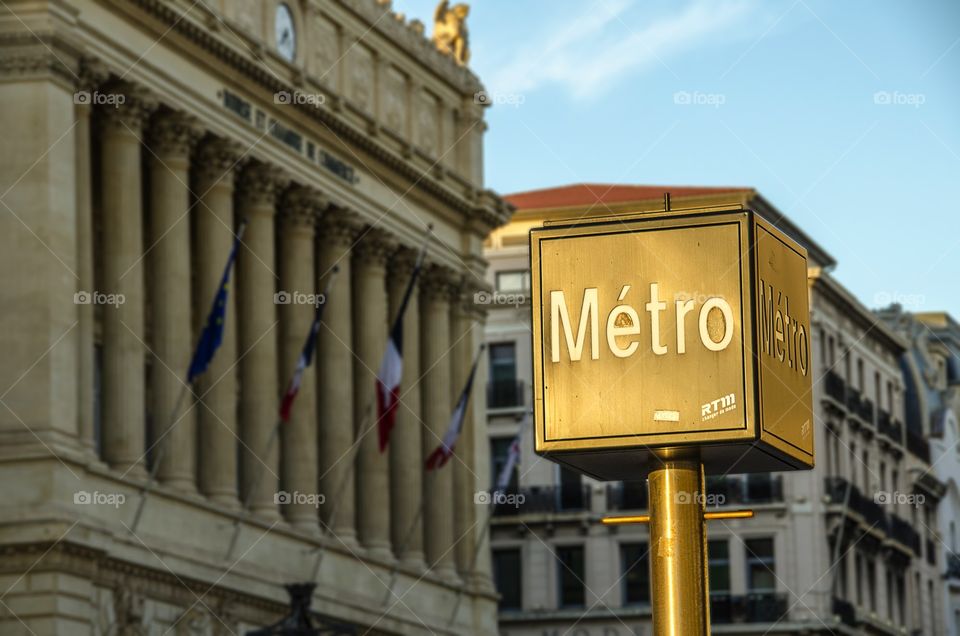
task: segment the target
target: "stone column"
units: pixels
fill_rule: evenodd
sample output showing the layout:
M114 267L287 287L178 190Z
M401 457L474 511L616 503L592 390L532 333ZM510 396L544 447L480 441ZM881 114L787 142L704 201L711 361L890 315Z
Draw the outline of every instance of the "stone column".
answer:
M126 474L144 477L145 425L144 261L143 256L141 164L141 136L143 125L155 104L142 88L126 83L116 83L104 89L106 93L123 96L123 105L105 106L101 109L102 248L102 277L97 292L116 295L117 305L103 307L103 427L102 431L104 460L112 467Z
M152 456L160 463L157 474L160 481L182 491L195 492L196 441L195 412L185 398L174 413L184 385L192 349L191 316L191 291L189 158L192 145L197 137L197 124L191 117L175 112L163 112L154 119L149 138L151 191L148 264L150 273L152 351L157 358L151 368Z
M77 291L90 293L95 287L94 271L92 191L93 187L92 164L93 158L91 132L92 100L74 100L76 145L76 239L77 261ZM91 457L96 455L94 400L95 394L95 327L94 304L77 304L78 360L77 382L78 386L78 419L77 426L82 447ZM81 93L90 94L107 76L106 70L94 63L85 61L80 70L80 80L77 87Z
M465 581L470 580L476 545L476 505L473 498L476 490L473 456L475 445L472 438L475 424L472 409L478 393L482 396L483 383L476 382L465 415L460 437L455 448L455 456L448 464L453 473L453 493L455 556L458 572ZM476 351L472 316L464 302L463 287L459 285L457 294L451 306L450 321L451 338L450 375L453 381L451 388L451 404L455 405L467 380Z
M416 570L424 570L422 501L423 491L423 470L421 404L419 383L420 367L420 323L418 291L415 287L407 305L403 326L402 347L404 370L400 393L401 399L389 448L390 472L391 537L396 556L403 564ZM417 258L417 250L402 248L391 257L389 276L389 309L390 325L396 319Z
M385 267L391 248L390 240L384 232L372 227L366 230L353 249L353 275L352 279L355 326L353 348L356 357L353 364L355 429L358 435L357 467L358 481L357 498L358 514L357 519L360 542L372 557L392 560L390 539L389 458L379 450L376 401L376 376L386 348L388 324Z
M231 507L239 507L237 483L237 374L235 368L237 353L237 332L234 282L238 274L235 270L231 276L225 314L225 325L222 343L205 372L197 380L195 389L200 400L197 405L199 436L199 481L201 492L214 502ZM202 144L195 159L197 203L194 210L196 238L195 243L195 320L194 343L197 339L210 312L235 237L233 197L236 165L241 153L233 143L211 138Z
M468 514L468 527L479 519L479 523L474 526L472 539L475 543L470 556L472 568L469 574L471 584L482 592L495 594L495 587L493 583L489 533L485 526L490 522L489 510L486 506L478 507L472 503L475 491L490 488L496 476L491 474L489 455L490 446L486 410L485 379L489 376L488 355L485 351L481 356L473 389L473 396L468 407L468 419L465 425L463 453L462 457L469 470L461 483L460 497L467 497L472 507ZM475 356L481 343L485 341L486 306L474 303L475 293L480 290L479 286L467 284L463 299L472 334L467 339L471 348L471 355Z
M236 203L238 220L245 219L247 224L238 255L236 277L240 363L240 421L242 492L243 500L254 513L278 519L274 495L278 491L279 468L279 442L269 442L278 421L278 357L277 353L278 321L274 294L277 285L274 224L277 196L286 181L278 168L263 163L251 163L243 171L239 179Z
M351 259L350 252L357 230L353 215L341 208L331 208L322 217L318 230L318 280L325 280L334 265L340 268L327 299L323 323L318 334L317 367L317 381L319 401L318 418L320 432L319 453L319 489L327 500L321 510L322 523L341 541L351 548L356 547L356 525L354 457L353 375L347 371L353 366L352 339Z
M295 302L291 294L306 295L321 295L327 276L318 282L315 269L314 235L317 218L323 207L322 196L317 192L305 187L294 187L285 194L279 226L280 230L280 288L291 302L279 305L281 342L280 393L284 393L294 373L315 316L316 306L299 301ZM282 428L282 448L281 483L283 491L313 494L318 493L318 442L315 365L319 363L314 350L314 364L305 369L289 420ZM318 509L308 503L292 503L284 506L284 513L288 521L295 526L311 532L318 531Z
M441 443L452 414L450 366L450 327L449 310L452 285L450 271L433 265L423 275L421 289L421 375L420 387L425 428L423 436L423 457L427 456ZM427 562L437 576L452 583L458 583L454 555L453 473L449 466L427 472L424 478L424 540Z

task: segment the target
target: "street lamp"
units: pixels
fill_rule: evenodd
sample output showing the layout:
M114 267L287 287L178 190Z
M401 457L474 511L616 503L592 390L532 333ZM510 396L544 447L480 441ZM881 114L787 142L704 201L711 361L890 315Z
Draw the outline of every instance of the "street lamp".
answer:
M260 629L246 632L246 636L355 636L357 632L354 626L344 623L338 623L317 618L311 616L310 606L316 583L298 583L284 585L290 597L290 611L288 615L273 625Z

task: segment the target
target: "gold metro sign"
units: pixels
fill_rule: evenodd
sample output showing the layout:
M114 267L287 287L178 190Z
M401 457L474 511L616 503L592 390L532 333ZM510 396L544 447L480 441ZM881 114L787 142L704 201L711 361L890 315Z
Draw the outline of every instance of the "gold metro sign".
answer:
M751 210L729 208L673 211L550 224L530 231L532 286L536 452L601 480L634 479L659 463L653 457L672 448L697 446L707 473L739 473L812 468L814 462L811 385L811 356L806 250Z

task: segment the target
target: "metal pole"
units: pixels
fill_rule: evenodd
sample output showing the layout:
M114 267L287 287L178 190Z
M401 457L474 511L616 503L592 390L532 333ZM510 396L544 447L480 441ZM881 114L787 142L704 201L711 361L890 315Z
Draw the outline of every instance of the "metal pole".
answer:
M130 529L131 534L135 534L143 512L148 496L156 482L157 476L166 451L168 443L167 436L170 431L179 421L176 417L190 388L190 384L183 384L169 419L170 424L161 434L157 447L157 451L146 482L141 492L141 496Z
M709 617L706 532L704 519L705 505L705 483L702 464L698 451L665 451L660 456L662 464L649 474L650 525L653 626L654 636L708 636L710 623Z

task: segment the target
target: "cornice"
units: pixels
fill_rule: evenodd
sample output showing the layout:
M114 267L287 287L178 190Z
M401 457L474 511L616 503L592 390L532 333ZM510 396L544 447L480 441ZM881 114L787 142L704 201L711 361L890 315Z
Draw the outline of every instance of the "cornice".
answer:
M329 108L318 108L309 104L296 104L290 105L310 119L318 122L332 134L368 154L387 168L407 179L440 202L465 216L471 224L480 225L475 230L482 235L509 220L513 208L491 190L479 190L459 175L438 165L431 169L431 173L440 172L440 178L435 174L427 174L409 161L409 157L386 148L370 134L369 126L363 129L354 126L343 119L336 111L343 108L344 99L333 94ZM177 13L170 3L159 0L130 0L133 4L168 26L170 31L175 32L186 38L270 93L294 89L294 84L283 81L262 66L262 62L226 44L205 26ZM342 5L368 20L375 20L382 12L376 12L371 0L338 0ZM472 73L458 66L449 58L452 71L473 77ZM379 130L383 129L382 125L372 124ZM445 59L438 51L433 53Z
M81 82L78 73L79 68L80 50L76 45L58 34L50 32L18 32L0 33L0 81L8 79L52 79L70 90L76 90Z
M378 33L422 66L427 68L433 73L460 92L472 94L484 89L478 77L466 67L458 65L451 56L442 53L422 34L417 32L406 23L399 20L391 9L390 3L376 0L336 0L337 3L370 25L370 29ZM314 2L314 9L322 9L324 5Z

